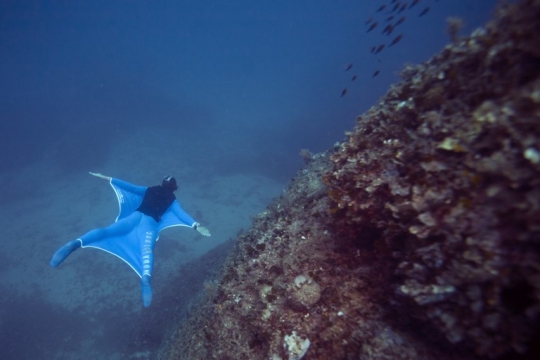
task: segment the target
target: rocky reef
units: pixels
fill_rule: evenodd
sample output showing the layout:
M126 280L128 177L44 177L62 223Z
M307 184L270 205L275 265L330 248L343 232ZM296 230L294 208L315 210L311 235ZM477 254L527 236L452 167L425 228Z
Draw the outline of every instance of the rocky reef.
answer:
M215 284L188 321L182 325L160 357L166 359L412 359L534 358L539 341L540 293L540 37L540 0L528 0L500 6L493 21L464 39L452 36L453 42L426 63L404 68L401 82L393 86L378 104L357 119L357 123L344 142L322 154L302 154L308 163L291 182L287 190L254 219L252 228L239 237Z

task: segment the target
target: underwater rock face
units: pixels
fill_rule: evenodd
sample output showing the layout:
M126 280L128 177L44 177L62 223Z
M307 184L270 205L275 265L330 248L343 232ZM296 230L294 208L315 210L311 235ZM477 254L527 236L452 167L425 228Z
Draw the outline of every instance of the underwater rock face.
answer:
M254 219L252 228L240 235L217 282L217 290L205 298L163 352L160 359L289 359L291 338L295 334L307 344L304 359L468 359L531 356L531 346L538 344L540 308L540 41L540 0L528 0L500 7L494 20L465 39L457 39L426 63L404 68L402 82L392 87L379 103L358 119L347 140L322 154L310 155L308 164L291 182L287 190Z
M310 343L309 339L303 339L296 334L296 331L293 331L291 335L286 335L284 338L284 346L288 351L288 360L300 360L306 354L308 349L309 349Z
M476 354L494 357L512 352L523 353L538 327L540 308L540 163L538 155L540 147L540 36L538 25L540 1L527 1L499 8L496 21L447 47L430 61L415 67L409 66L403 72L404 81L391 89L380 103L358 118L356 128L332 159L334 167L325 177L335 203L335 214L343 233L352 239L359 235L364 227L375 227L382 232L376 243L381 252L386 252L399 280L391 285L395 301L440 333L451 343L472 347Z
M298 311L307 311L314 305L318 302L321 296L321 290L320 286L316 282L311 279L304 276L305 275L300 275L295 278L294 285L289 286L288 296L288 305L292 308Z

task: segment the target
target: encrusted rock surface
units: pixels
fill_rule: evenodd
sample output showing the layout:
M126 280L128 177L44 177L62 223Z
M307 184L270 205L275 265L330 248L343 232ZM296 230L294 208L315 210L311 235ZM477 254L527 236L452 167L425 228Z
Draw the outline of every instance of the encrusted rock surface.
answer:
M375 254L350 245L350 241L340 240L332 230L333 219L328 210L334 205L328 194L328 189L321 180L323 173L331 168L329 153L314 155L309 166L298 174L285 193L254 219L252 229L239 237L218 281L217 293L207 302L203 303L188 323L184 324L162 358L169 359L294 359L283 339L294 332L300 339L309 339L310 346L303 359L342 359L358 357L384 359L419 359L440 358L439 350L429 350L405 332L394 328L385 321L379 285L388 275L388 270L373 268Z
M500 7L496 21L449 46L427 63L403 70L404 81L392 88L380 103L358 118L357 125L332 159L333 169L325 178L336 202L335 213L343 235L362 243L362 229L368 227L378 230L377 248L388 254L398 280L393 283L396 302L402 305L401 312L409 308L422 323L428 323L451 343L472 347L478 355L496 356L511 352L525 352L533 333L538 330L540 283L540 112L540 1L526 1L517 6Z
M287 359L291 356L283 339L291 334L310 341L304 359L432 359L533 358L539 338L540 294L540 37L540 0L532 0L500 7L493 21L467 38L457 39L425 64L405 67L402 82L392 87L376 106L360 117L347 140L324 153L310 156L308 165L293 180L285 193L254 219L252 228L239 237L215 287L162 353L161 359Z

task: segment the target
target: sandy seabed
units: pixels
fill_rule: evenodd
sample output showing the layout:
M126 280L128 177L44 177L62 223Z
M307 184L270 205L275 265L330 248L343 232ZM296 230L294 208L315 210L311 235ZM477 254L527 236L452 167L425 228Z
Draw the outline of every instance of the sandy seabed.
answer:
M63 244L94 228L106 226L117 218L118 208L116 197L110 185L89 175L84 171L72 172L57 168L53 159L44 155L43 160L30 166L1 174L0 179L5 195L0 205L0 220L3 231L3 250L0 255L0 326L4 359L46 358L51 359L117 359L121 358L122 342L137 324L137 318L144 312L141 301L139 279L132 269L116 257L95 249L81 249L75 252L57 269L50 268L48 264L54 251ZM250 173L231 173L220 175L208 170L213 159L198 160L196 146L183 149L172 136L159 132L141 132L115 142L106 163L102 167L88 169L135 183L149 186L159 183L164 175L173 174L179 182L179 189L176 194L183 208L193 217L211 230L213 236L207 239L191 229L179 227L163 231L155 251L155 266L153 274L154 303L159 303L160 294L171 284L180 267L235 236L241 229L250 226L250 218L262 210L272 198L282 192L283 184L266 177ZM158 144L141 147L141 143ZM112 323L121 319L122 325Z

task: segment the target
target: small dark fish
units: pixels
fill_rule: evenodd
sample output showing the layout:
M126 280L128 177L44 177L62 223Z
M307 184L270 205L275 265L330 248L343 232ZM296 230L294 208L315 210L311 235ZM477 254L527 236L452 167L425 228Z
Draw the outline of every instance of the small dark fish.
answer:
M370 17L365 23L366 25L371 23L373 21L373 17Z
M390 35L391 34L393 30L393 26L390 24L386 26L382 32L384 34Z
M387 23L388 21L392 21L394 18L393 14L392 16L391 16L386 19Z
M386 8L386 5L381 5L376 12L380 12Z
M409 5L409 9L413 7L417 4L418 4L420 0L413 0L410 6Z
M392 46L396 44L402 39L403 35L401 34L399 35L395 38L394 39L389 45L390 46Z
M374 53L376 51L377 47L376 46L372 46L370 52L370 53Z
M349 64L345 70L346 71L350 70L353 66L352 62L351 64Z
M430 8L428 7L426 7L419 15L419 17L423 16L429 12Z
M393 12L397 10L400 6L400 3L399 2L395 4L391 12Z
M404 22L406 17L401 17L394 25L393 27L395 28L396 27Z
M377 22L376 22L372 24L367 31L368 32L369 32L376 28L377 26Z
M341 97L343 97L347 92L347 88L344 88L341 93Z
M351 81L355 81L357 79L357 75L354 75L351 80Z
M380 71L381 70L377 70L373 73L372 77L375 77L379 75Z
M385 45L383 44L381 45L376 49L375 54L377 54L381 52L385 47Z
M405 10L407 7L408 3L404 3L400 9L399 8L398 14Z
M398 0L392 0L391 3L392 4L396 2Z

